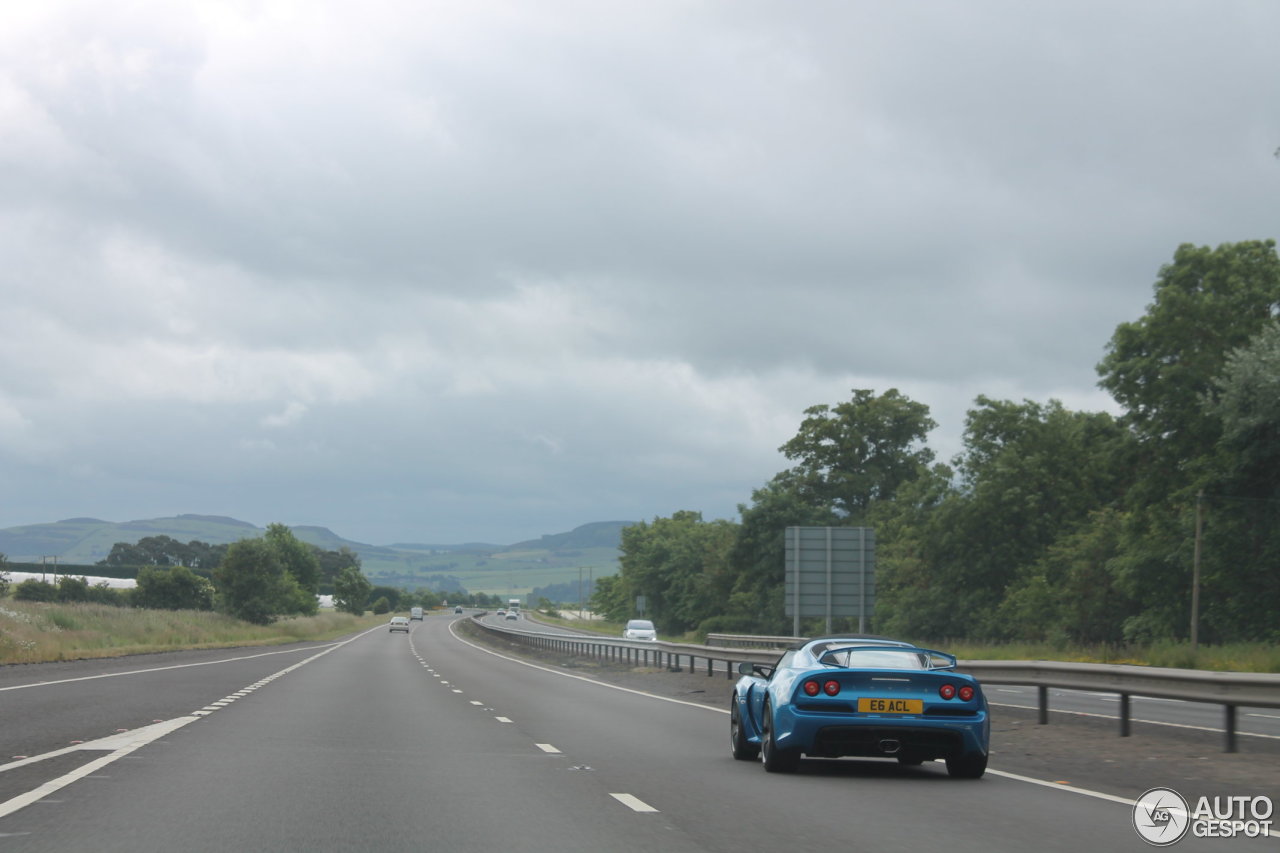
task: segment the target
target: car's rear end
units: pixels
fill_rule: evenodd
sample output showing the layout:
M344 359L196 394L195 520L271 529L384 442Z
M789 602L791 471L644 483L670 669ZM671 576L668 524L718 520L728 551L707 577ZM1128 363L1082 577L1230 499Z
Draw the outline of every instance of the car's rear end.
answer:
M866 668L825 667L810 670L794 680L791 703L778 709L779 744L816 757L894 757L908 764L939 758L950 759L971 755L986 755L989 739L989 720L986 700L976 678L949 670Z

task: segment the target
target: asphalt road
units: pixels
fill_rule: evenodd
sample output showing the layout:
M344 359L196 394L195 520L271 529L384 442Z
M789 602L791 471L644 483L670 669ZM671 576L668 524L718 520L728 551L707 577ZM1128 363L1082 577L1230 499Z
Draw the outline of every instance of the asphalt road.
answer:
M196 653L68 665L0 668L0 851L247 851L423 849L680 853L684 851L802 850L901 851L935 847L949 851L1120 851L1149 849L1131 828L1132 808L1124 802L993 774L976 781L951 780L939 763L911 769L879 761L806 762L795 776L766 775L757 764L729 758L724 709L635 693L497 654L456 634L453 614L429 616L407 635L376 629L345 641L257 653ZM1280 851L1277 839L1186 840L1177 850Z

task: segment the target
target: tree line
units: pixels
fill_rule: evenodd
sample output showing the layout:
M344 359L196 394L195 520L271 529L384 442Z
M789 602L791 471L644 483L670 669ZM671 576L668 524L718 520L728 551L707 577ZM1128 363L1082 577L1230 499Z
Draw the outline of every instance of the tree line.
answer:
M267 624L285 615L313 615L318 611L317 594L332 594L336 610L360 615L367 611L382 614L420 606L428 609L448 603L483 608L500 607L505 603L498 594L470 593L460 587L438 590L422 587L412 590L373 582L364 575L358 555L345 546L334 552L300 541L284 524L270 524L263 537L216 545L194 541L185 544L166 535L146 537L135 543L115 543L108 557L96 565L119 569L134 569L136 587L120 590L103 583L92 585L84 578L71 575L59 577L54 584L33 578L10 585L7 558L0 553L0 598L11 592L19 600L71 603L86 602L152 609L221 611L250 622Z
M793 629L783 610L783 532L786 526L870 526L876 531L877 600L874 627L880 633L922 639L1022 640L1120 644L1187 638L1192 632L1193 585L1198 588L1197 636L1205 642L1280 641L1280 423L1280 264L1274 239L1203 247L1182 245L1160 270L1145 314L1116 328L1096 368L1100 386L1113 397L1120 414L1070 410L1059 401L1003 400L980 395L966 414L962 451L944 464L925 442L935 425L926 406L894 390L855 389L848 401L808 408L795 436L779 449L792 465L753 492L735 520L704 520L699 512L686 510L623 529L619 574L598 580L592 607L617 621L635 615L638 595L662 633L729 631L784 634Z
M262 538L245 539L225 545L211 545L196 541L183 544L167 536L146 537L137 544L117 543L103 564L115 567L137 565L136 586L131 589L113 589L105 584L91 585L83 578L65 576L51 584L32 578L13 585L14 598L37 601L94 602L154 609L217 610L255 624L268 624L283 616L316 614L322 585L332 590L336 609L359 614L371 606L370 596L376 589L362 572L358 555L346 548L330 553L301 541L284 524L270 524ZM0 595L9 592L7 573L0 572ZM0 570L5 566L0 554Z

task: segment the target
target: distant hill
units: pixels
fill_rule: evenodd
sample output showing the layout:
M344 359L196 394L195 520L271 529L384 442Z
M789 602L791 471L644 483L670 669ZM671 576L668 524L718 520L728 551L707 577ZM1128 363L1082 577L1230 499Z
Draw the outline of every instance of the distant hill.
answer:
M509 546L508 550L514 551L532 549L564 550L609 547L618 547L622 529L635 523L628 521L611 521L586 524L566 533L545 535L536 540L530 540Z
M290 527L297 538L326 550L350 549L360 557L365 573L377 583L402 586L461 586L472 592L525 595L534 588L575 581L583 572L599 577L616 574L621 530L633 522L612 521L585 524L566 533L552 534L508 546L473 543L456 545L398 544L380 546L348 540L325 527L301 525ZM15 563L38 562L44 557L56 557L61 564L90 565L106 558L116 542L134 543L148 536L167 536L182 542L196 540L212 544L226 544L263 535L266 529L229 517L185 513L176 517L114 522L89 517L0 529L0 551Z

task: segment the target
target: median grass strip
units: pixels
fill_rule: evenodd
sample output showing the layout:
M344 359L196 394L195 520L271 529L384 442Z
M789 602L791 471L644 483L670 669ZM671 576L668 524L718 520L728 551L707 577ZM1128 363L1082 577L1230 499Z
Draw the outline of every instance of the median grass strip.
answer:
M253 625L215 612L130 609L96 604L54 604L1 599L0 604L0 664L50 662L193 649L275 645L301 641L319 641L332 639L386 622L387 616L367 614L361 617L329 611L313 617L287 618L268 626Z

